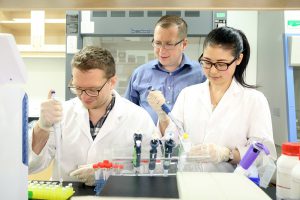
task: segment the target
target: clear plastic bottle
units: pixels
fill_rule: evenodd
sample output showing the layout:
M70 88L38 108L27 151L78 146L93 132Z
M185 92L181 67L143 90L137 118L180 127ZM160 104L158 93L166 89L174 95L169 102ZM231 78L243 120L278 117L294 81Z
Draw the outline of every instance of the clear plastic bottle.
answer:
M293 169L291 173L291 192L290 199L295 200L300 200L300 148L299 151L299 158L298 162L294 168Z
M186 164L187 155L190 150L192 145L188 134L186 133L184 133L182 138L182 142L180 152L178 166L178 170L180 171L184 171L184 167Z
M276 193L277 199L288 199L290 198L291 190L291 174L292 170L294 167L298 162L299 153L300 143L293 143L287 142L289 143L283 143L282 146L282 155L278 158L277 163L277 168L276 189Z
M182 139L183 137L182 145L185 152L188 153L191 149L192 145L188 134L186 133L184 133Z

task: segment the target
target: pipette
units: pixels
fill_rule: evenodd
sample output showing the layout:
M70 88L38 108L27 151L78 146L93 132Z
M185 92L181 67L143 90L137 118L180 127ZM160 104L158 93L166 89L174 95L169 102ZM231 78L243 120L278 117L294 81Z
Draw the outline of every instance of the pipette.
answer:
M151 147L150 154L149 169L150 175L153 175L154 170L156 165L157 149L157 148L159 144L158 140L154 139L153 140L152 139L150 143Z
M168 171L170 167L171 158L172 156L173 148L175 145L175 144L174 140L170 139L165 141L165 159L163 163L164 172L164 176L167 176L168 175Z
M135 172L138 173L139 173L140 169L139 171L140 166L141 156L141 148L142 138L142 134L135 133L134 136L134 155L133 164L135 168Z
M172 114L171 111L166 104L163 104L161 107L164 112L168 115L171 120L175 125L178 130L180 136L182 136L184 134L184 130L182 126L178 121Z
M178 135L179 141L183 148L184 152L188 153L190 150L190 146L186 145L185 138L188 138L188 135L184 130L180 122L172 115L171 111L166 104L163 104L161 107L164 112L168 115L171 120L175 125L178 132Z
M63 179L61 173L61 134L61 126L60 122L53 124L55 138L56 146L56 158L58 169L58 175L60 183L60 185L62 185ZM57 100L55 91L53 89L51 92L51 98L55 100Z
M183 127L180 124L176 119L171 113L171 111L165 103L161 105L161 107L164 112L168 115L171 120L175 125L178 130L179 134L183 135L184 131ZM154 91L157 89L155 89L151 86L147 89L150 91Z
M174 124L175 125L178 132L178 136L180 144L181 144L184 151L184 152L188 153L190 151L190 147L187 145L185 145L184 138L183 139L184 135L188 138L188 134L184 131L183 127L179 121L172 115L171 111L168 106L165 103L161 105L162 110L168 115L170 119ZM154 91L155 90L152 86L148 88L150 91ZM173 137L173 135L167 135L167 140Z

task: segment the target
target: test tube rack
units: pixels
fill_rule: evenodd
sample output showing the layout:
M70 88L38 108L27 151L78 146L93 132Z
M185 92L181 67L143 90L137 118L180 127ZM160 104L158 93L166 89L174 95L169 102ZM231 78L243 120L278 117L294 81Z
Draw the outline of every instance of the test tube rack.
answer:
M51 199L62 200L69 199L75 192L72 186L72 183L70 183L66 186L61 186L60 182L56 182L48 181L50 182L38 181L28 181L28 199Z

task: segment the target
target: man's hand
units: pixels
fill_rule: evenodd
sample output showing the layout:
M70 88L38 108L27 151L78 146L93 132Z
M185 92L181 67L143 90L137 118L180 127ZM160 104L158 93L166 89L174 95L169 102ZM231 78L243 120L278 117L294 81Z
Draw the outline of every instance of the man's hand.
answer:
M84 165L86 166L77 167L79 168L75 170L70 173L70 176L74 177L81 181L85 183L85 185L91 186L95 185L95 170L94 170L92 165Z
M166 113L162 110L161 106L165 103L165 99L161 91L155 90L157 91L150 91L148 95L147 100L149 104L157 114L159 119L160 120L164 121L168 118Z
M48 95L48 99L46 101L42 102L40 110L40 117L38 121L38 126L42 129L48 131L50 131L51 127L62 119L62 106L60 102L51 98L51 90Z

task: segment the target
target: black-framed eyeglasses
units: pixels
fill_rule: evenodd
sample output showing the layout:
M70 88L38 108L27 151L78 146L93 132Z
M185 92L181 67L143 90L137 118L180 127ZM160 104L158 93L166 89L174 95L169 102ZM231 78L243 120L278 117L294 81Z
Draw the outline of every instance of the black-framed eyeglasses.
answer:
M108 78L105 83L101 86L97 88L83 89L80 88L75 86L71 85L72 79L70 82L68 86L68 87L70 90L70 92L76 95L81 96L84 91L88 96L92 97L96 97L99 96L100 91L101 91L109 80Z
M203 55L203 54L199 57L198 61L203 68L210 69L213 65L217 70L222 71L226 71L229 67L231 65L238 59L236 58L234 58L230 63L220 62L216 62L214 63L207 60L202 59Z
M172 50L173 49L179 44L182 42L183 42L184 39L181 40L175 43L167 43L163 44L162 42L156 41L153 39L152 40L152 46L155 48L162 48L162 47L168 50Z

